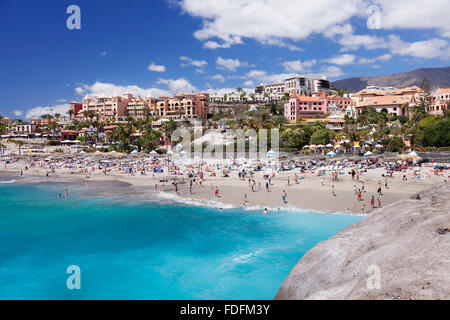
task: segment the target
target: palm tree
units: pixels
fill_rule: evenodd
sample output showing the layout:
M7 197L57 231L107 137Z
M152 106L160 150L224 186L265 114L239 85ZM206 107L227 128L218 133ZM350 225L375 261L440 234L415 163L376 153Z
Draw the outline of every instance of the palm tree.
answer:
M170 121L163 122L162 127L161 125L161 130L164 134L166 139L171 137L173 133L177 128L178 127L177 123L173 120L168 120Z
M20 140L9 139L8 141L17 145L18 146L19 154L20 156L21 152L21 148L24 144L25 146L25 142Z
M69 119L73 119L72 118L74 114L74 110L73 109L69 109L67 112L68 116L69 114Z
M59 113L55 113L55 115L54 115L56 119L56 120L58 123L60 116L61 118L61 114Z

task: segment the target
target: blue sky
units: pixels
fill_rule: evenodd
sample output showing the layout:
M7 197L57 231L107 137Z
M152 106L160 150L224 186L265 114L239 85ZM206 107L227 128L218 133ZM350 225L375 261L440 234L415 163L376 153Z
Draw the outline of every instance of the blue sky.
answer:
M118 1L96 0L85 1L45 0L40 1L0 0L0 29L1 39L0 62L0 114L12 117L31 117L52 111L63 113L71 100L80 101L84 95L123 93L127 91L136 94L157 96L178 91L223 90L240 87L251 88L260 83L275 82L293 74L327 76L331 79L397 73L423 67L442 67L450 65L449 27L447 15L450 10L450 2L446 0L405 0L393 1L340 0L293 1L289 0L156 0L152 1L136 0ZM72 4L79 5L81 12L81 30L70 30L66 27L67 7Z

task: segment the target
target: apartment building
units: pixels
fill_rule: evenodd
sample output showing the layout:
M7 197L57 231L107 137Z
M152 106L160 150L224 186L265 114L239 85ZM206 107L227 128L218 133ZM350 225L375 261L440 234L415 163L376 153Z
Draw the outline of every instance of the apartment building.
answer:
M372 89L372 88L364 89L359 92L352 95L352 102L359 115L365 107L374 107L379 112L385 112L391 114L410 116L415 105L419 97L421 90L420 88L416 86L399 89L395 88L390 88L379 90L379 88Z
M146 119L152 116L158 116L157 107L157 99L152 97L148 97L144 99L144 98L139 97L137 98L132 98L127 104L127 115L132 117L137 120Z
M322 97L309 97L303 92L301 96L297 98L295 91L293 91L290 99L285 103L284 108L284 114L287 119L292 122L296 122L298 118L302 118L309 119L314 118L318 116L323 116L327 113L327 109L328 101L325 92L322 93Z
M117 96L107 97L104 95L97 96L92 98L88 96L85 96L82 101L82 109L78 112L77 119L86 119L85 112L93 111L96 119L103 121L109 120L110 121L114 121L123 120L127 115L127 105L133 97L133 95L129 93L126 93L121 96Z
M209 109L209 94L205 92L201 92L197 94L191 93L179 93L171 97L164 96L160 97L157 103L156 111L161 118L176 120L191 120L193 119L206 120Z
M276 83L265 85L261 84L255 88L255 101L269 101L278 102L282 100L283 96L287 93L291 94L293 91L298 96L304 95L311 96L315 92L319 92L320 95L323 91L327 94L331 92L330 83L326 77L320 78L311 78L299 76L295 76Z
M431 97L429 112L431 114L435 116L443 116L448 109L449 108L450 100L450 88L439 88L432 92Z

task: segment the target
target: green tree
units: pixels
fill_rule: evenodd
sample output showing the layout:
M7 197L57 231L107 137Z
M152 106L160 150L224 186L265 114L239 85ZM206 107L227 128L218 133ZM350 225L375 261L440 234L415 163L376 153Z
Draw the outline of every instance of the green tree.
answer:
M328 144L330 142L330 138L331 134L330 135L330 130L326 129L318 129L320 130L316 130L311 137L310 142L310 144L319 145L321 144L324 145Z
M423 145L427 147L450 147L450 119L446 118L432 125L425 128L423 138Z

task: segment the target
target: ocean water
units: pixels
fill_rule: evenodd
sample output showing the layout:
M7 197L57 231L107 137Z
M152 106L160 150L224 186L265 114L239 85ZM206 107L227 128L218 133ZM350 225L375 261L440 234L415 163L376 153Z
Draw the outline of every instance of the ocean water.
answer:
M157 200L150 194L137 201L119 197L112 198L93 194L87 185L70 185L70 196L66 199L57 199L57 193L64 194L65 183L47 183L30 185L0 184L0 299L273 299L278 289L293 267L306 252L319 242L328 238L343 228L363 219L355 216L306 212L271 212L265 217L260 210L226 209L221 213L217 208L211 208L176 204L168 200ZM65 284L69 276L66 272L69 265L79 266L81 273L81 290L69 290Z

